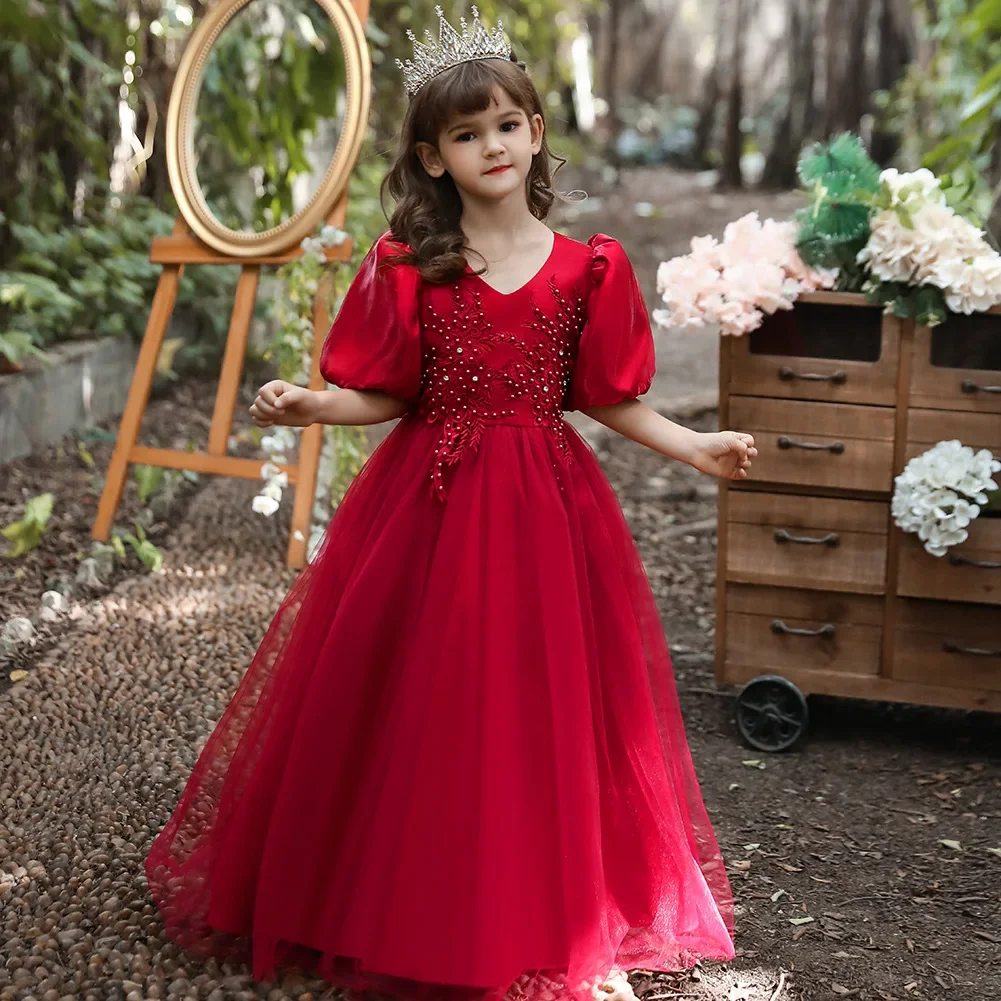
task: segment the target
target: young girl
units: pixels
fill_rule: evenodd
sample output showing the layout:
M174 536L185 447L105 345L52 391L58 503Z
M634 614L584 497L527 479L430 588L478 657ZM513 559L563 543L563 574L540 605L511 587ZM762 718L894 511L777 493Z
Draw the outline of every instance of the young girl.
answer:
M756 452L749 434L693 433L639 403L654 374L654 343L637 280L619 242L599 234L582 243L553 232L543 223L554 199L541 98L499 29L484 29L474 8L474 25L457 33L443 19L441 44L423 46L405 69L410 101L388 187L397 202L389 227L366 256L324 344L320 370L336 390L316 393L278 381L263 386L251 409L257 425L370 424L402 418L347 491L313 560L291 589L149 854L145 872L169 936L191 952L250 963L256 979L272 979L280 967L300 966L343 988L432 1001L590 999L630 968L671 970L734 956L732 895L693 769L657 608L617 499L588 444L564 421L563 410L580 410L627 437L717 477L742 478Z

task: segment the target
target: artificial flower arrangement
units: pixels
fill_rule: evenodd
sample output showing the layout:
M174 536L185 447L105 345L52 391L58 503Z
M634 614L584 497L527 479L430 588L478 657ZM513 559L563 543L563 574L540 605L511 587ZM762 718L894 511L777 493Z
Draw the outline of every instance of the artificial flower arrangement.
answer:
M922 325L933 326L945 321L948 312L981 312L1001 303L1001 257L974 222L969 189L952 186L925 169L904 174L893 168L880 171L856 136L843 134L804 153L798 165L799 177L811 200L790 222L760 221L754 212L727 226L722 243L711 237L693 238L691 253L660 264L657 285L665 306L653 312L654 321L664 326L688 328L718 323L722 334L741 335L759 327L765 314L791 308L799 293L820 288L864 293L867 299L899 317L913 317Z
M998 483L991 477L1001 470L1001 462L985 449L976 451L957 440L940 441L926 452L910 460L901 474L896 477L891 512L897 525L906 532L916 533L929 554L940 557L951 547L968 539L967 526L985 510L996 510L999 500Z

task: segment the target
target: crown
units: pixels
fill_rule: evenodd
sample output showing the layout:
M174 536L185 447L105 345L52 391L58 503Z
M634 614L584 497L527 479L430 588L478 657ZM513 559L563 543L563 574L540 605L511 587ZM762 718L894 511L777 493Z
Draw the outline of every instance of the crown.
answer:
M403 72L406 89L409 96L413 95L429 80L453 66L470 61L488 58L510 59L511 46L506 38L502 24L498 19L496 28L487 29L480 20L478 8L472 5L471 11L474 22L473 27L468 27L464 16L459 18L461 33L457 32L444 16L440 5L434 9L439 19L439 40L435 43L429 30L425 29L426 42L419 42L411 30L406 32L414 47L414 58L405 62L397 59L396 63Z

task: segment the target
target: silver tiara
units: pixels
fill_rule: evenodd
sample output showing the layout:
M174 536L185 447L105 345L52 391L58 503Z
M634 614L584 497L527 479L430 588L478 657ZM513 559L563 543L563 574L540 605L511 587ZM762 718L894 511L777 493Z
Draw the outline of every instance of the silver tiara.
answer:
M424 32L427 42L419 42L411 30L406 32L414 47L414 58L405 62L397 59L396 63L403 73L407 92L410 97L433 77L458 64L486 58L496 58L510 60L511 46L505 35L503 27L499 19L496 28L487 29L480 20L478 8L472 5L471 9L474 25L468 28L465 17L460 17L461 34L445 19L441 6L436 6L435 11L439 18L439 40L435 42L429 29Z

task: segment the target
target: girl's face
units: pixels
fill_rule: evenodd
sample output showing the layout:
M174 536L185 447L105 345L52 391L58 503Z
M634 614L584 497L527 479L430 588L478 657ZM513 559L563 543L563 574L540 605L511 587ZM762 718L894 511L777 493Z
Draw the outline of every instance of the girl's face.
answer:
M463 198L470 197L478 200L499 201L517 191L524 191L533 156L540 151L543 132L543 119L538 113L529 117L501 87L494 87L491 96L491 102L484 111L467 114L455 114L447 121L439 134L437 146L423 142L416 144L416 151L426 171L434 178L449 172Z

